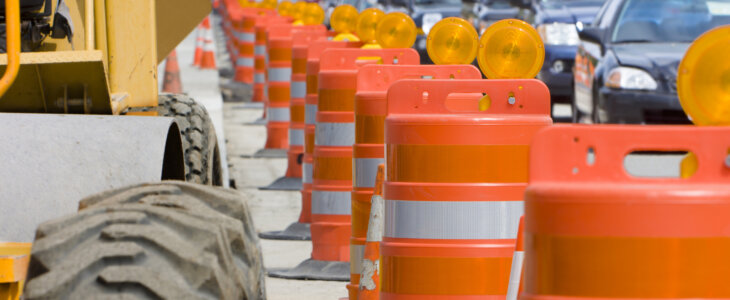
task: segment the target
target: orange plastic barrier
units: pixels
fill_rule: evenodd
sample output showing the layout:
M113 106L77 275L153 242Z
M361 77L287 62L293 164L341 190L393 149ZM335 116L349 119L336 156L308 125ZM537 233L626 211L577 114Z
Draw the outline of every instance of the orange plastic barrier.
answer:
M307 55L306 72L305 122L305 134L303 160L302 168L303 172L303 183L301 192L302 196L302 210L300 215L299 222L306 223L311 223L311 205L312 183L312 167L314 144L314 138L318 97L318 79L320 56L325 49L332 48L359 48L362 44L355 42L327 41L318 41L312 43L308 49Z
M388 91L388 115L385 122L386 164L384 239L381 245L382 267L381 299L504 299L507 292L510 269L519 219L523 212L523 195L527 182L529 143L537 131L551 124L549 90L539 80L408 80L395 82ZM484 97L454 97L483 92Z
M235 70L234 81L249 84L253 84L254 52L255 30L255 21L258 16L256 9L245 9L240 19L233 22L233 33L234 37L237 41L236 54L236 59L234 60Z
M353 147L353 175L352 179L353 189L351 194L352 216L352 234L350 243L351 265L351 283L347 287L351 299L357 299L357 292L370 210L370 206L378 165L384 163L384 125L387 109L387 100L386 96L388 87L397 80L410 78L415 79L427 78L436 79L481 79L481 72L472 65L366 65L359 70L357 84L357 92L355 96L355 143Z
M730 130L726 127L656 126L561 126L540 132L532 143L530 174L530 184L525 194L525 285L519 299L730 299L730 255L730 217L730 165L727 158L730 145ZM630 176L624 167L625 155L635 151L689 151L696 157L698 168L690 178L650 178ZM592 160L588 159L589 151L595 155Z
M252 96L252 102L264 102L267 98L266 73L268 54L268 52L266 44L267 38L266 34L268 26L275 24L284 24L289 21L285 18L277 16L257 16L255 23L254 61L253 85Z

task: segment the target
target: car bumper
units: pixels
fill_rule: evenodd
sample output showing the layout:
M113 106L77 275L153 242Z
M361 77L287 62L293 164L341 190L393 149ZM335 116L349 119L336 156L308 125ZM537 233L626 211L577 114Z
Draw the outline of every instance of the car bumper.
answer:
M538 78L546 84L550 91L553 102L564 103L570 103L573 90L573 75L572 71L577 47L573 46L555 46L547 45L545 48L545 58L542 69L538 74Z
M689 124L690 122L683 110L676 94L660 94L648 92L617 90L606 88L600 89L599 102L599 115L602 122L608 123L631 124Z

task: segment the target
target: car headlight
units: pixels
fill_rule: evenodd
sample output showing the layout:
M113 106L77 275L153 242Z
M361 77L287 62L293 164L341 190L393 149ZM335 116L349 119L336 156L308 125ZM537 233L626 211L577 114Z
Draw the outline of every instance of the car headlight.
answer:
M618 67L610 71L605 85L612 88L634 90L656 90L658 86L657 83L651 75L645 71L637 68L622 67Z
M577 45L579 40L578 33L575 24L569 23L551 23L549 24L543 24L538 26L538 31L543 40L546 45Z

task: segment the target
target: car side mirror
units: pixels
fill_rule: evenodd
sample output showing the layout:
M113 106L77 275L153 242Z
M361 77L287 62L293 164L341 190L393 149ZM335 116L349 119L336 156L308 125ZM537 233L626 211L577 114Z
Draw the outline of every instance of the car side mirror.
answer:
M510 0L510 5L521 8L526 9L530 8L531 6L531 0Z
M605 32L604 30L597 27L586 27L584 28L578 32L579 37L581 40L585 40L593 43L602 44L602 40L604 39Z

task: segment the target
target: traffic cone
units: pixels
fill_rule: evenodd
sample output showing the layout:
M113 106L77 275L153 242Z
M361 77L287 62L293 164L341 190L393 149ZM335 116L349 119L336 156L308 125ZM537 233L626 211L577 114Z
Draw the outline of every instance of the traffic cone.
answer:
M213 32L210 26L209 17L206 17L203 23L204 31L204 41L203 52L200 64L200 69L216 69L215 56L215 46L213 38Z
M201 23L197 27L196 47L195 50L194 55L193 66L200 66L203 55L203 49L205 42L205 30Z
M515 250L513 256L508 289L507 293L506 300L516 300L520 291L522 290L521 278L523 269L524 257L524 238L523 234L524 228L524 215L520 220L518 228L516 244Z
M382 196L383 184L385 175L384 172L385 169L384 164L380 164L377 171L375 189L372 197L366 242L362 262L359 270L354 270L360 273L359 288L357 300L375 300L379 299L380 285L380 242L382 242L384 221L384 200Z
M180 70L179 65L177 59L176 51L173 50L166 59L165 68L165 72L163 82L163 92L167 93L178 94L182 94L182 88L180 74Z

